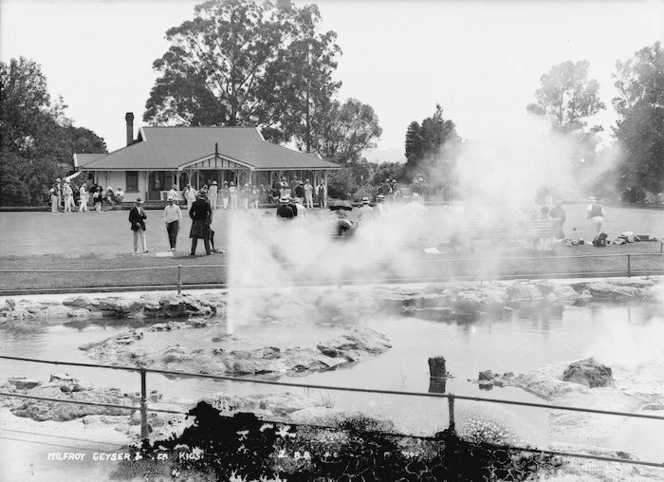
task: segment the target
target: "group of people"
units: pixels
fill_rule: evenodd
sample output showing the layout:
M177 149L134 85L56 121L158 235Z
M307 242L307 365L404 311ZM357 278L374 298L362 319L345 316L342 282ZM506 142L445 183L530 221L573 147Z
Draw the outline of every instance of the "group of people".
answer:
M209 255L217 251L214 242L214 231L211 227L213 216L213 209L206 190L201 189L197 194L195 199L188 208L189 215L192 220L192 225L190 230L191 246L190 256L195 256L199 239L203 240L206 254ZM133 234L133 254L138 254L141 247L143 253L148 253L147 242L145 234L147 215L143 206L143 199L138 197L129 213L129 220ZM169 193L167 199L168 203L163 212L163 217L169 241L170 251L174 252L176 248L177 238L182 220L182 213L180 208L176 203L176 197Z
M290 197L297 200L307 208L313 209L315 202L322 209L327 207L327 187L323 180L320 180L318 185L313 186L308 178L303 182L294 175L289 184L285 176L283 176L273 184L272 192L270 196L272 201L276 199L280 200L285 197Z
M58 177L49 191L49 200L51 212L55 213L60 212L85 212L89 211L88 206L91 199L96 212L101 212L103 202L112 205L121 203L124 198L124 191L120 186L115 193L110 186L105 192L102 187L96 184L92 185L89 189L86 183L81 183L78 187L66 179L63 181Z
M355 220L351 220L348 216L348 211L352 210L350 203L340 202L336 205L331 205L330 209L336 212L337 219L335 220L336 234L341 237L350 235L362 220L367 220L376 215L380 215L386 213L383 204L385 200L385 196L379 195L375 207L371 206L369 198L365 196L362 198L360 207L358 208ZM282 221L301 221L307 217L307 207L304 206L300 198L285 195L279 198L279 206L276 212L276 219Z

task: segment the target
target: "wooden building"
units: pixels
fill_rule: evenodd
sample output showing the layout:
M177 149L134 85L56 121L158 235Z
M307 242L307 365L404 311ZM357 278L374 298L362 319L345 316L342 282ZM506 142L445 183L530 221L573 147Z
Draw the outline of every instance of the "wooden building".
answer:
M246 184L272 186L284 175L290 183L294 175L299 180L309 180L315 186L321 179L327 182L327 173L341 168L336 164L323 160L317 154L307 154L266 141L258 128L242 127L141 127L135 141L133 137L133 115L129 112L126 117L127 129L127 146L107 154L74 154L74 164L77 171L87 174L87 179L105 189L110 187L115 191L121 187L125 193L125 201L134 201L138 196L147 201L165 199L165 193L175 186L180 191L189 183L197 190L216 181L220 188L224 181L234 182L237 187Z

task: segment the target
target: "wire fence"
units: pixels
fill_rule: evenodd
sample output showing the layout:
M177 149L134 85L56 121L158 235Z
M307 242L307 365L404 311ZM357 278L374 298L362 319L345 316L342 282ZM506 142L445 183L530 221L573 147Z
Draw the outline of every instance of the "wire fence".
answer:
M425 259L396 260L354 263L343 266L336 260L324 260L314 263L283 263L279 266L289 274L279 281L281 285L304 286L335 286L362 284L432 283L457 280L462 281L530 279L557 279L613 277L652 276L664 275L664 241L658 252L618 254L614 253L578 256L539 256L497 257L483 256L459 258L432 256ZM0 269L4 279L0 284L0 295L8 295L107 291L172 290L229 288L228 275L231 268L230 262L206 265L185 265L91 269ZM242 288L264 287L258 278L253 285L243 282ZM58 286L53 286L52 275L58 275Z
M504 404L541 409L588 413L629 418L653 420L664 422L664 416L645 413L635 413L519 401L480 397L474 397L441 393L417 392L336 386L254 379L228 376L146 368L141 367L110 366L95 364L46 360L0 355L0 359L23 362L139 372L141 388L139 406L113 404L47 397L43 397L9 392L0 392L0 396L52 402L104 407L130 411L140 411L141 419L141 439L149 440L148 412L156 412L183 415L187 412L148 408L148 397L147 374L168 375L172 376L221 380L237 383L247 383L287 387L409 397L423 397L447 400L449 431L456 431L455 406L457 400L496 404ZM626 458L610 457L577 452L562 451L507 445L503 448L569 457L574 457L599 461L659 468L664 469L664 462L644 461ZM419 438L408 434L396 433L390 435ZM262 420L267 423L291 423ZM318 428L335 429L328 426L314 426Z

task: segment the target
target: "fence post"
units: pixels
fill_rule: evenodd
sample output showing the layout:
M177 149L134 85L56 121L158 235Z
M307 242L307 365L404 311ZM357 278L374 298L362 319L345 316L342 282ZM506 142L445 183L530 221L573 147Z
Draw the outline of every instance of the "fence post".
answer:
M627 276L630 277L631 277L631 254L627 254Z
M181 280L181 275L182 265L178 265L178 269L177 286L177 290L178 294L181 294L182 287Z
M149 435L148 431L147 412L147 398L146 375L146 368L140 368L141 386L141 399L140 403L141 419L141 436L142 440L147 440Z
M449 393L448 397L448 401L449 423L449 429L451 432L455 432L455 425L454 404L454 395Z

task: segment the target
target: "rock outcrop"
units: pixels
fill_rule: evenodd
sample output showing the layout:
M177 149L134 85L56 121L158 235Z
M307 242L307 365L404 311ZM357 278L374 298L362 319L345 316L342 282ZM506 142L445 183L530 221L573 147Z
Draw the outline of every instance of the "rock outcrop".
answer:
M267 346L250 349L242 348L242 340L237 337L215 337L218 345L207 348L191 347L175 344L157 350L150 342L151 333L143 329L133 330L97 343L93 343L80 347L92 358L106 364L113 365L138 366L188 372L237 376L252 376L261 375L274 376L328 370L347 363L362 361L368 357L382 353L391 347L387 338L378 332L366 328L353 327L336 330L341 334L333 339L322 342L312 347L287 347ZM195 329L188 325L181 324L181 330Z
M590 388L605 387L609 387L614 386L614 381L611 368L597 362L592 358L587 359L571 363L564 372L562 379L566 381L580 384Z

